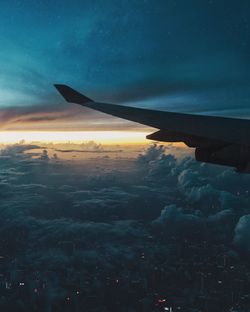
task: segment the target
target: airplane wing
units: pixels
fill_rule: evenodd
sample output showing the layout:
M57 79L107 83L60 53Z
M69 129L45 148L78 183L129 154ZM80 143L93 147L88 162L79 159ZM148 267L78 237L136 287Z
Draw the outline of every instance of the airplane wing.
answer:
M215 163L223 165L234 166L240 171L244 171L250 160L250 120L242 119L220 117L178 113L138 108L120 105L94 102L93 100L65 85L60 84L56 84L55 87L67 102L75 103L104 113L159 129L159 130L147 136L148 139L169 142L184 142L187 146L196 148L196 159L200 161Z

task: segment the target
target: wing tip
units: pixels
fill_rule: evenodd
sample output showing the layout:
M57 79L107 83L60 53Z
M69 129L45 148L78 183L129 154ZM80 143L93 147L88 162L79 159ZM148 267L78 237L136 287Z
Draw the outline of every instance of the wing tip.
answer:
M91 99L75 90L68 86L64 84L54 84L54 86L57 90L67 102L79 104L84 104L89 102L93 102Z

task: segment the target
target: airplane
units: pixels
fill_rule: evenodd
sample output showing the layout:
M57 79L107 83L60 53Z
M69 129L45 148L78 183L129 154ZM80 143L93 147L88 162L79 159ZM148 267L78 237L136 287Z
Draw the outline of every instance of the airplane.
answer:
M195 148L195 157L197 161L233 167L240 173L250 173L250 120L245 119L210 116L182 113L171 112L146 109L106 103L96 102L68 86L61 84L55 84L54 86L67 102L78 104L101 112L152 127L159 130L146 136L147 139L156 141L167 142L182 142L191 148Z

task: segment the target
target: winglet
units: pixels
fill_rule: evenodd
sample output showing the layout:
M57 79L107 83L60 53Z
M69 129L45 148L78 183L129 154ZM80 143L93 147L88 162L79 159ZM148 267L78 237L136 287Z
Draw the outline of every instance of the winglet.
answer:
M92 100L80 93L66 85L60 84L55 84L54 86L67 102L79 104L84 104L89 102L93 102Z

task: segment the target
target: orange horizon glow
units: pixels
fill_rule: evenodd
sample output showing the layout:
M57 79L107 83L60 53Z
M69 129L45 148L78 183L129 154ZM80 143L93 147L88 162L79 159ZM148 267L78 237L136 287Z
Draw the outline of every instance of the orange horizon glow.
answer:
M150 133L146 132L119 131L0 131L0 144L12 144L17 143L23 140L28 143L31 142L41 142L48 143L52 142L54 143L73 142L77 143L85 141L95 141L96 143L109 144L145 144L151 142L146 139L146 135Z

